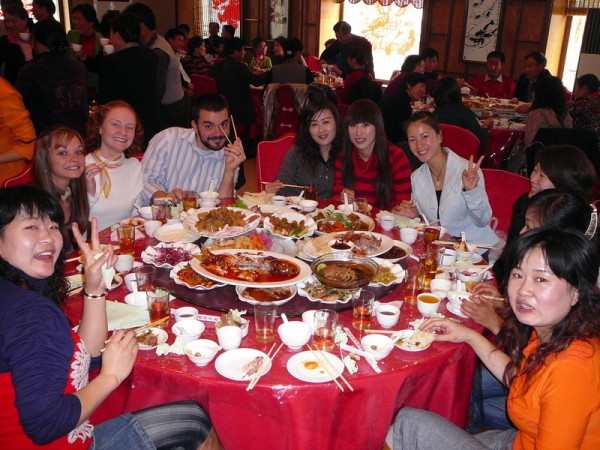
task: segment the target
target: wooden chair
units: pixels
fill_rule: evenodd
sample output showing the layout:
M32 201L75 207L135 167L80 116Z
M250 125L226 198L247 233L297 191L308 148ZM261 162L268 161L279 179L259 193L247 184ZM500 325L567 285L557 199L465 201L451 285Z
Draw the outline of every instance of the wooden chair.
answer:
M530 182L528 178L507 171L496 169L487 169L482 169L484 179L485 187L492 210L493 217L497 222L495 230L503 232L507 234L511 222L513 205L519 197L530 190Z
M24 169L18 174L4 181L2 187L6 188L7 187L11 187L24 184L29 184L33 182L32 173L32 163L28 163Z
M440 126L443 141L442 145L451 149L455 153L467 160L472 156L476 162L478 156L480 143L479 139L471 132L463 128L456 126L442 123Z
M262 190L262 181L269 182L274 181L286 153L291 148L295 141L296 133L288 133L272 141L263 141L259 143L257 147L256 164L256 170L257 190Z
M214 78L198 74L192 74L190 77L192 83L194 87L194 96L197 97L207 93L217 93L216 83Z

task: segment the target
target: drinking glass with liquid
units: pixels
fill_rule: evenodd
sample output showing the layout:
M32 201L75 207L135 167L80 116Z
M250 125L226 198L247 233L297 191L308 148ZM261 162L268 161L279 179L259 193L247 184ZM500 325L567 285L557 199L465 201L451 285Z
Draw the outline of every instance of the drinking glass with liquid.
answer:
M317 349L325 351L331 351L334 347L334 336L335 330L338 324L338 314L336 311L328 309L324 309L315 311L314 324L313 343Z
M352 324L354 328L361 330L370 328L373 311L375 296L373 292L363 289L354 294L352 298L353 311Z

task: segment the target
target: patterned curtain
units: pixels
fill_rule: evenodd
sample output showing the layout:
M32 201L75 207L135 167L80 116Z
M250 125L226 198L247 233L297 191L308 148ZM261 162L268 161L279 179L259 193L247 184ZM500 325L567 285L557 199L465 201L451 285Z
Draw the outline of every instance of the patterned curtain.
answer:
M423 0L346 0L353 4L358 3L362 1L368 5L372 5L378 3L384 6L388 6L392 4L395 4L400 7L405 7L411 4L416 8L423 9Z
M600 0L569 0L567 7L567 14L572 15L586 15L588 9L593 8L600 8Z
M240 21L241 15L240 0L193 0L194 14L195 19L194 30L200 36L208 36L208 24L211 22L217 22L222 25L228 24L233 26L236 30L236 36L239 36Z

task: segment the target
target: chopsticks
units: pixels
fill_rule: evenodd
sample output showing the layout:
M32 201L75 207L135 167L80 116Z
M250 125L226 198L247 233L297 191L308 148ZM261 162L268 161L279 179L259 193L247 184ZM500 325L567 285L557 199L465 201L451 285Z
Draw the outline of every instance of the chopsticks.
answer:
M343 386L337 381L336 370L332 363L327 357L325 353L318 349L313 349L308 343L307 345L308 348L317 361L324 369L327 373L329 377L333 380L341 391L344 392ZM346 385L350 390L350 391L354 391L353 387L349 383L345 378L341 372L339 376ZM317 355L317 351L321 357L321 358Z
M233 116L232 115L230 116L231 120L231 124L230 124L233 130L234 136L234 141L238 139L237 133L235 128L235 124ZM218 126L219 128L222 132L229 144L232 145L232 142L222 126L219 124Z
M282 184L282 186L287 187L299 188L303 189L306 187L304 186L289 184ZM272 182L261 181L261 184L269 184Z
M136 336L139 336L141 332L145 331L150 328L154 327L164 322L168 321L169 317L170 316L165 316L167 317L162 318L150 323L140 327L139 327L133 330L136 334Z
M250 382L247 387L245 391L249 391L253 389L259 380L264 374L263 372L268 362L273 360L283 346L283 343L281 343L274 353L271 355L275 347L276 343L274 343L268 353L266 358L264 358L259 368Z
M368 333L387 334L393 334L397 332L398 331L390 330L371 329L366 329L362 332Z
M474 268L477 269L482 269L486 270L490 268L492 266L488 265L487 265L465 264L467 265L440 266L439 265L438 270L443 270L443 271L447 270L466 269Z
M493 245L486 244L470 243L470 242L467 244L473 245L479 248L492 249ZM452 245L456 244L457 242L446 241L442 240L437 240L433 241L433 244Z
M223 128L219 123L219 128L222 132L224 136L229 144L230 145L232 145L232 142Z
M506 299L503 297L499 297L482 294L480 296L485 299L495 301L499 301L506 302Z

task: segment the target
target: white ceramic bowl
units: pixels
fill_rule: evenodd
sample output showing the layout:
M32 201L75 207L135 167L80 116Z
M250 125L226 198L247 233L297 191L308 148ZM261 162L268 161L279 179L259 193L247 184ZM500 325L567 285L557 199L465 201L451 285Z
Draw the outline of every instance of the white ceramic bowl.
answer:
M173 333L178 337L187 342L199 339L205 329L205 324L197 320L190 319L188 320L184 320L177 322L173 325L171 329Z
M422 293L417 296L417 308L420 313L426 316L430 316L436 313L439 309L440 304L440 300L437 296L430 293Z
M124 276L124 281L129 292L133 292L132 284L130 283L135 282L136 282L136 277L135 273L130 273Z
M380 360L386 358L390 354L393 349L394 345L392 345L392 339L388 336L380 334L371 334L364 336L361 340L361 344L366 352L375 360ZM385 349L381 350L378 349Z
M346 205L342 203L343 204L338 205L337 209L342 212L348 214L354 211L354 207L353 204L350 204Z
M242 330L242 337L246 337L248 333L249 329L249 322L245 319L242 318L242 323L244 324L240 327ZM222 325L222 323L219 319L219 321L215 323L215 329L218 330Z
M458 244L458 243L454 245L457 253L457 259L468 260L470 259L473 254L477 249L477 247L471 244L467 243L467 245L468 251L463 251L456 248Z
M304 322L298 321L291 321L281 324L278 328L278 333L283 343L286 344L289 348L294 350L302 348L310 339L312 333L311 326Z
M202 199L211 200L215 200L219 198L219 193L214 191L210 192L211 191L204 191L199 194Z
M215 356L221 348L216 342L206 339L201 339L197 340L191 341L184 345L184 352L190 361L199 366L205 366L214 359ZM201 355L199 356L193 356L195 355Z
M315 211L319 203L315 200L300 200L298 204L302 208L303 212L307 212L307 213Z
M416 241L418 236L418 232L416 229L412 228L401 228L400 231L400 235L401 241L407 244L412 244Z
M198 316L198 312L196 308L192 307L182 307L176 309L174 313L175 319L178 323L180 321L191 320L197 320Z
M82 45L74 43L71 43L71 49L72 47L73 51L78 52L82 50Z
M442 300L447 297L448 291L452 288L452 283L449 279L434 278L430 283L430 287L431 293L438 297L441 301Z
M287 197L287 199L288 203L296 205L298 205L302 198L298 196L289 196L291 197Z
M141 217L147 220L152 220L153 218L152 214L152 210L150 206L146 206L144 207L140 207L138 211Z
M467 268L469 269L457 269L455 272L458 279L463 282L477 282L482 281L484 272L488 269Z
M286 206L287 204L287 198L283 196L276 195L271 198L271 204L275 205L276 206Z
M141 308L147 309L148 305L147 296L145 292L133 292L125 296L125 303L134 306Z

